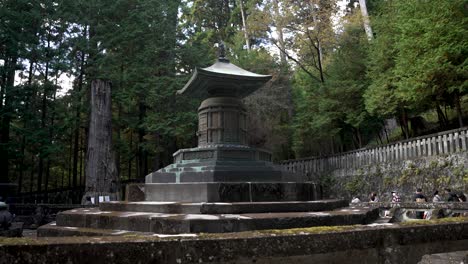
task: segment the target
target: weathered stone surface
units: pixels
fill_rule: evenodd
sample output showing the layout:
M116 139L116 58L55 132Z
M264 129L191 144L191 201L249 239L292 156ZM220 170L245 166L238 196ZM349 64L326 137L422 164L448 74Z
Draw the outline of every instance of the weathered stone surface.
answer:
M453 252L435 254L432 254L424 255L422 259L418 264L460 264L467 263L466 261L468 258L468 251L457 251Z
M347 206L349 204L344 200L318 200L316 201L306 201L302 202L298 201L288 202L247 202L241 203L203 203L200 209L201 213L208 214L228 214L251 213L265 213L288 212L298 212L321 211L328 211Z
M369 207L390 208L399 207L403 208L420 209L441 209L464 210L468 210L468 203L454 202L440 202L436 203L426 202L420 203L422 202L403 202L399 203L383 202L372 203L366 202L359 203L353 204L353 206L360 207Z
M198 183L178 183L156 184L145 184L145 201L187 202L247 202L270 201L308 201L321 199L321 193L319 188L316 184L312 183L278 182L243 182L239 183L227 182L211 183L202 182Z
M84 236L88 237L97 236L143 236L141 235L150 236L154 233L145 232L131 231L124 230L102 229L93 228L77 227L69 227L57 226L55 222L43 226L37 230L37 237L53 237Z
M126 187L125 199L130 202L133 201L144 201L145 199L145 193L144 195L145 185L143 184L127 184Z
M91 209L78 209L60 213L57 217L57 225L64 227L78 227L122 230L170 234L179 233L198 233L203 232L207 233L232 232L267 229L280 229L315 226L328 226L352 224L364 224L369 223L378 217L378 209L354 208L345 208L331 211L309 212L288 212L266 213L226 214L185 214L163 213L116 211L102 211L96 208Z
M93 206L83 206L76 204L18 204L9 204L9 211L13 214L15 214L15 218L14 221L23 223L24 228L34 229L40 226L51 222L55 220L56 215L60 212L78 208L86 207L90 208Z
M178 150L174 155L174 163L148 175L144 178L146 183L170 183L193 182L278 182L282 181L289 182L304 182L303 177L298 174L283 171L279 168L271 163L271 154L266 151L245 146L220 144L196 148Z
M99 208L102 211L116 211L139 212L170 213L201 214L228 214L253 213L295 212L326 211L348 206L348 202L344 200L315 200L317 201L267 202L250 202L228 203L191 203L169 202L116 202L118 201L100 203Z
M391 191L397 190L401 195L402 202L411 202L416 188L422 188L424 194L432 201L432 191L438 190L445 200L448 198L442 194L444 189L448 187L455 191L468 194L468 151L462 151L456 153L433 156L413 158L403 161L380 163L362 166L357 169L342 169L326 171L309 176L309 180L319 182L327 189L324 191L332 197L344 198L348 199L356 195L360 197L362 201L368 201L368 197L371 192L377 192L381 201L388 202L391 200Z
M425 225L395 225L373 227L355 226L328 228L311 228L292 230L232 233L186 237L160 238L156 237L134 236L91 238L80 237L33 240L0 240L0 263L135 263L135 259L140 263L299 263L349 263L406 264L419 262L423 255L444 252L466 250L468 243L468 220L460 220L452 223L432 222Z
M20 237L22 236L23 228L23 223L21 222L13 222L9 228L5 230L4 229L0 229L0 237Z

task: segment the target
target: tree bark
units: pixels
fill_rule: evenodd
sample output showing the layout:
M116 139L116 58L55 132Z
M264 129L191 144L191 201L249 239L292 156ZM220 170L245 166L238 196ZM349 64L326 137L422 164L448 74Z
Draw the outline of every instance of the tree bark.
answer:
M273 6L275 18L275 22L276 30L278 37L278 44L280 48L280 59L282 67L282 68L286 68L287 67L287 63L286 56L282 50L286 50L284 42L283 29L283 24L281 21L281 19L279 7L278 0L273 0Z
M73 170L72 168L73 176L73 182L72 186L77 188L78 184L78 158L80 150L78 149L80 148L79 143L80 127L81 119L80 121L81 105L81 93L83 85L84 78L85 64L85 53L82 49L80 52L80 63L79 70L78 83L76 87L75 86L76 91L75 92L76 96L75 121L75 125L73 149L74 149L73 154ZM87 33L87 26L84 26L83 37L86 37Z
M20 168L20 172L18 182L18 194L20 194L22 190L23 180L25 156L26 144L26 137L23 133L21 141L21 155L19 167ZM31 89L32 87L33 71L34 65L34 61L31 57L30 60L28 74L28 88ZM33 94L31 97L27 96L25 97L26 99L25 105L26 105L25 109L29 109L29 103L31 100L35 100ZM25 120L24 125L24 130L28 129L28 120ZM30 108L33 109L35 108Z
M371 41L373 38L373 34L369 18L367 9L366 2L365 0L359 0L359 3L361 12L363 19L364 28L369 41Z
M146 134L145 128L141 127L138 130L138 177L140 178L144 178L148 173L148 164L147 160L148 156L148 153L143 146L144 146L145 142L146 141L144 137ZM143 102L143 98L140 99L139 108L139 124L143 124L145 116L146 116L146 107L144 103Z
M460 96L458 92L455 92L454 102L455 104L457 114L459 125L460 128L464 126L463 119L463 114L460 102Z
M438 120L441 127L444 128L446 127L448 122L446 117L441 108L440 107L440 106L437 102L436 107L436 109L438 117Z
M18 60L17 56L12 56L11 59L7 59L5 62L5 72L6 72L4 80L2 87L0 99L0 118L1 116L0 123L0 183L10 183L9 174L9 151L8 146L10 139L10 126L13 112L11 99L11 91L14 86L14 81L16 65Z
M91 87L91 110L89 128L89 135L87 149L87 156L85 173L86 181L85 193L82 199L82 203L86 202L86 197L94 197L96 204L99 200L99 196L110 196L111 201L119 199L119 180L117 176L117 172L112 149L112 126L111 121L112 117L111 98L111 84L109 81L97 80L93 80Z
M250 50L250 41L248 33L246 18L243 2L243 0L239 0L241 14L243 26L243 31L246 44L248 53Z
M403 134L405 138L405 139L409 139L410 135L410 133L408 123L408 118L406 109L403 108L402 111L400 119L400 127L402 128Z

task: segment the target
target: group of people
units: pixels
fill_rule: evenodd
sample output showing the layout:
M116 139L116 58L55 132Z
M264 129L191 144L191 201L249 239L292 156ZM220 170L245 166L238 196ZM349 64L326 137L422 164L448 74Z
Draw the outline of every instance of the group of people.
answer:
M440 195L438 190L435 190L433 194L432 202L465 202L467 201L467 197L462 193L464 192L454 192L450 189L448 188L444 188L446 198L444 201L444 198ZM421 188L417 188L412 200L412 201L419 202L429 202L428 198L424 195ZM391 201L392 203L396 203L401 202L401 198L400 197L396 191L392 191L392 197ZM372 196L376 194L372 192L370 197L369 202L373 202Z
M467 201L467 197L462 193L464 192L452 192L452 190L448 188L446 188L445 190L444 188L446 199L445 201L450 202L465 202ZM414 195L413 201L418 202L428 202L428 200L426 196L422 193L422 189L420 188L419 187ZM444 198L440 195L438 190L435 190L433 194L432 202L444 202Z
M448 188L444 189L445 193L446 199L445 199L440 195L438 190L435 190L433 194L432 202L467 202L467 197L461 192L454 192ZM421 188L417 188L412 200L416 202L429 202L428 198L424 195ZM391 191L391 203L401 203L401 198L397 191ZM372 192L369 196L369 202L373 203L380 202L380 200L376 192ZM362 201L356 196L352 199L351 203L358 203Z

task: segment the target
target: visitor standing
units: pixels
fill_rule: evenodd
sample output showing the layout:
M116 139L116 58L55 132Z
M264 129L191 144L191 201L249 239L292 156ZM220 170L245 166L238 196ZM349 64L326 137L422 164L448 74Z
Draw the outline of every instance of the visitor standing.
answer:
M369 200L369 202L373 203L378 202L379 202L379 199L376 193L374 192L373 191L370 195Z
M451 189L447 188L446 187L445 191L448 195L447 201L450 202L458 202L458 198L456 193L451 191Z
M459 192L461 193L457 194L457 199L458 197L459 202L467 202L467 198L464 194L463 192Z
M435 190L433 196L433 200L431 201L436 202L443 202L443 199L442 198L439 194L438 190Z
M417 188L416 193L414 195L414 201L417 202L427 202L427 198L423 195L422 190L421 188ZM424 219L424 211L420 212L421 211L417 211L416 214L416 218L420 219Z
M393 191L391 192L392 196L391 202L393 203L397 203L401 202L401 198L400 197L396 191Z
M352 204L360 203L361 202L358 196L354 196L352 200L351 201Z
M423 195L422 190L421 188L417 188L416 192L414 196L414 201L417 202L427 202L427 198Z
M7 208L7 204L3 202L0 202L0 229L3 230L8 230L11 225L11 221L12 222L14 217L13 216L8 210Z

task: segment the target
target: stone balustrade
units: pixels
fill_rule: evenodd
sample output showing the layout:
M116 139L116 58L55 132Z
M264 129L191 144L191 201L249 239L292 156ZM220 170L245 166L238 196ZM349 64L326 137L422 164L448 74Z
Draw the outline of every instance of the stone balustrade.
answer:
M305 175L340 169L354 169L368 165L373 165L379 163L389 163L427 156L434 156L454 153L468 150L468 126L464 128L446 131L439 133L400 141L390 144L374 147L364 148L334 155L281 161L280 164L283 170L292 172L301 173Z

